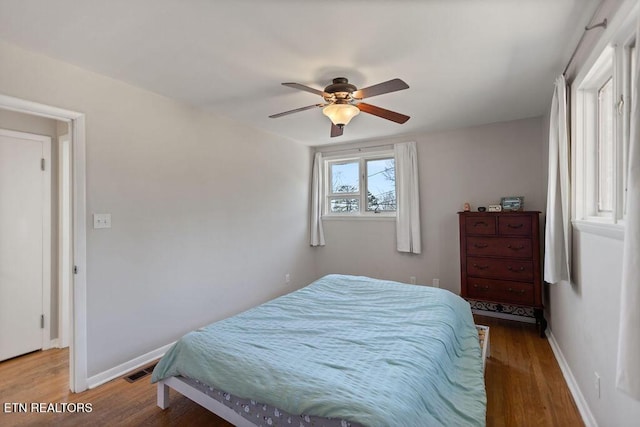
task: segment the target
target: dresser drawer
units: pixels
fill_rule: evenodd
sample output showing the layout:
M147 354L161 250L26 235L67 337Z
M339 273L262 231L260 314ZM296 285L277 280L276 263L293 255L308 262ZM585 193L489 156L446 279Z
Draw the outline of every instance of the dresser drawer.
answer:
M465 217L465 223L466 233L469 234L496 235L496 218L493 216L473 216L471 217Z
M530 284L497 280L474 278L470 278L467 285L467 298L515 304L520 304L529 305L534 303L534 286Z
M533 262L529 261L512 259L500 259L476 257L467 257L466 270L468 276L486 278L504 279L508 280L525 281L533 281Z
M466 250L468 255L492 256L526 258L531 258L532 254L532 243L531 239L523 238L493 237L468 236L466 240Z
M498 231L500 235L530 236L532 228L531 225L531 216L523 215L511 215L507 216L502 216L498 218Z

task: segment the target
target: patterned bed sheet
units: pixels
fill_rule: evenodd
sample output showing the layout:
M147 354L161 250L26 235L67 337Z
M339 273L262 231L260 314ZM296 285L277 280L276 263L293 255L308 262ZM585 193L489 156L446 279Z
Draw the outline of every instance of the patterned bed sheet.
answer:
M294 415L281 410L270 405L259 403L255 401L241 398L209 386L197 380L185 377L180 377L188 384L228 407L257 426L266 427L362 427L361 424L339 419L304 415Z

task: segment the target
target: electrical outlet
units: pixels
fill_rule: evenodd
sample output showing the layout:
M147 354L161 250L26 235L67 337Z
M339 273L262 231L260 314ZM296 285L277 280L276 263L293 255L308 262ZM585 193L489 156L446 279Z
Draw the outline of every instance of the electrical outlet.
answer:
M600 377L598 373L596 372L594 372L594 385L597 398L600 399L601 395L600 382Z
M440 287L440 283L439 278L433 278L432 282L432 286L435 287L439 288Z
M286 274L285 275L285 283L289 284L290 282L290 274L288 273Z
M102 214L94 213L93 216L93 229L107 228L111 228L111 214Z
M410 276L409 280L410 284L416 284L417 282L416 277L414 276Z

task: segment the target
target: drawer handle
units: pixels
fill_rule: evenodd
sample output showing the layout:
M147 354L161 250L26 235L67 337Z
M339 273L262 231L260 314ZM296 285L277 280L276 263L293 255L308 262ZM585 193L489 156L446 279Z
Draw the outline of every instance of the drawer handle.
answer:
M525 290L523 289L515 290L511 288L508 288L508 292L520 294L524 294L525 292Z
M523 227L524 224L520 223L521 224L507 224L507 227L514 229L518 229Z
M484 221L477 221L474 223L474 227L478 227L480 225L484 225L482 226L488 227L488 223Z
M510 244L506 247L514 251L518 251L524 249L524 245L517 246L513 246Z
M525 269L526 268L522 266L517 269L515 269L511 266L509 266L508 265L507 270L514 272L523 272Z
M476 243L473 245L475 248L482 249L487 247L490 245L483 243Z
M476 269L483 270L487 269L490 267L487 265L479 265L475 263L473 265Z
M488 291L491 288L487 285L481 286L482 285L474 284L473 287L477 289Z

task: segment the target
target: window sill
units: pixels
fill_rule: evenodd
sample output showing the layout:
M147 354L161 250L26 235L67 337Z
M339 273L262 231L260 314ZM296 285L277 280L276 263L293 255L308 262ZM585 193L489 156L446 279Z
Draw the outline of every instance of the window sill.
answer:
M620 240L624 240L624 225L618 224L600 222L585 220L573 220L572 224L578 231L582 232Z
M356 220L361 221L359 220L388 221L392 221L396 219L396 215L384 215L378 214L380 215L323 215L322 218L323 221L326 220L332 221L337 220Z

